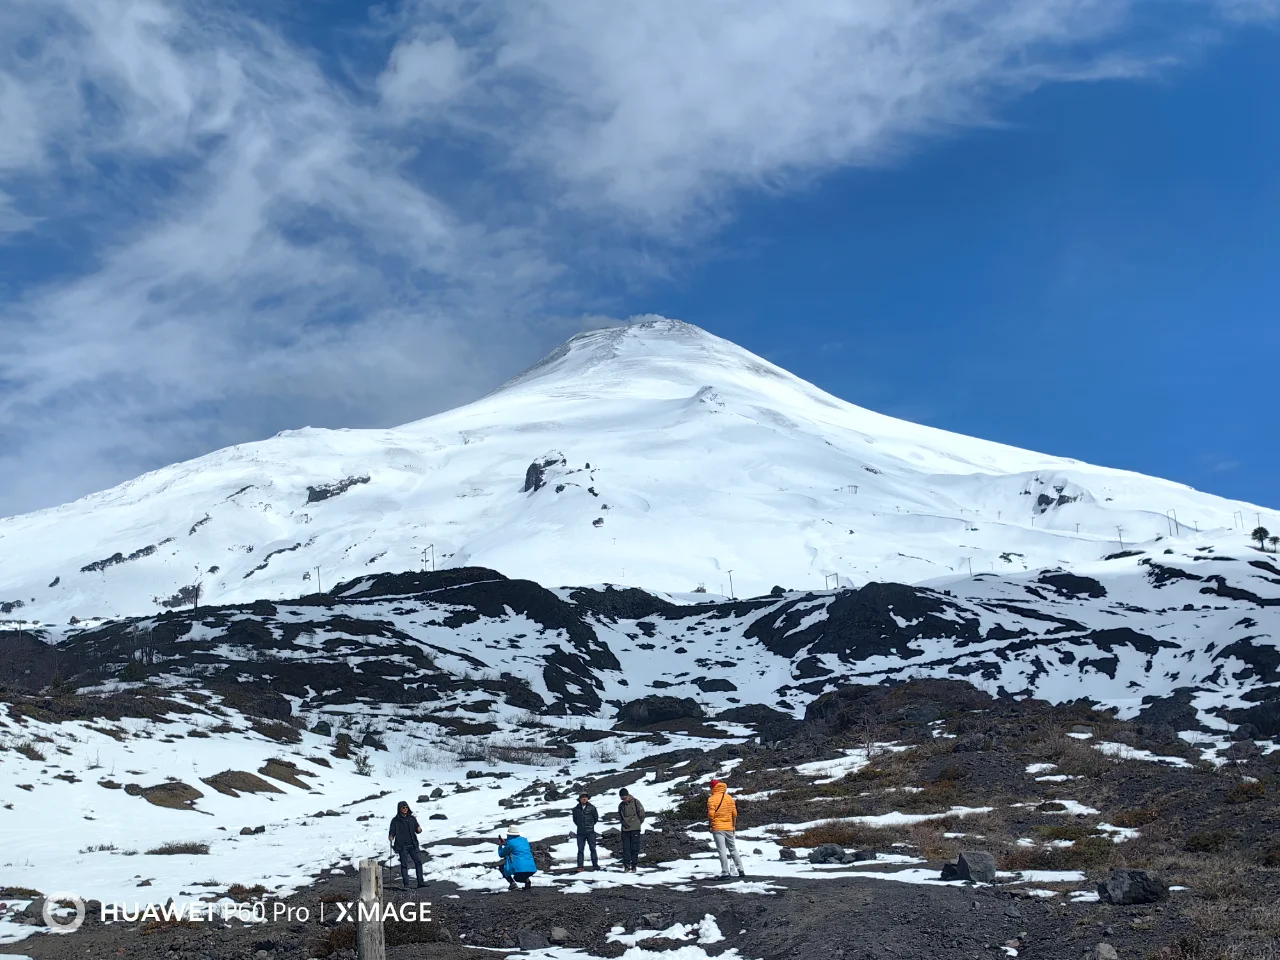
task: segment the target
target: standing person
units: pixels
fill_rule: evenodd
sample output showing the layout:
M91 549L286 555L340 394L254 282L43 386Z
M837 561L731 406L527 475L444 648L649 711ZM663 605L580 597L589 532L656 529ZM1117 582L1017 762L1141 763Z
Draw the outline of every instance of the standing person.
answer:
M629 790L623 787L620 791L621 800L618 810L621 823L622 853L624 872L637 872L641 840L641 829L646 813L641 803L629 794Z
M418 888L424 887L423 864L418 837L422 830L406 801L401 801L397 806L397 815L391 819L389 831L389 840L400 861L400 871L403 889L408 889L408 866L411 861L414 865L416 872L416 883Z
M510 891L517 889L517 882L522 882L525 890L531 889L531 876L537 872L536 863L528 840L520 835L520 831L514 827L510 827L507 837L499 839L498 855L504 859L498 868L508 882Z
M736 833L737 811L735 800L727 793L726 783L715 778L711 782L711 793L708 799L708 814L712 835L718 852L722 870L721 879L730 878L729 867L729 857L731 856L739 877L747 877L743 868L741 859L736 849Z
M598 870L599 866L595 828L599 818L598 809L591 803L588 793L581 793L572 813L572 817L576 828L577 848L577 872L584 872L584 847L590 846L592 870Z

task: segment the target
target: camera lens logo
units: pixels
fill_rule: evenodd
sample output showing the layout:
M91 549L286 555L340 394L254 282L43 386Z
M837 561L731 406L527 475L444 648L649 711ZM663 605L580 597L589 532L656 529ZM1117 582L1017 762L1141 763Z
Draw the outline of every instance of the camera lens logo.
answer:
M80 929L86 917L86 906L84 900L72 893L53 893L46 898L42 912L42 916L51 933L72 933ZM74 915L66 915L58 906L64 903L70 903L74 909Z

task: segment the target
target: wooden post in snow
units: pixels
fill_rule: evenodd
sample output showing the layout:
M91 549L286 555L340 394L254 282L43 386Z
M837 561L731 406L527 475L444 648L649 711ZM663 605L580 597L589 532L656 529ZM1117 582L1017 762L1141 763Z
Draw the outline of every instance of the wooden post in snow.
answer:
M360 897L357 907L356 932L356 947L359 960L386 960L385 933L381 915L383 889L381 863L374 859L360 860Z

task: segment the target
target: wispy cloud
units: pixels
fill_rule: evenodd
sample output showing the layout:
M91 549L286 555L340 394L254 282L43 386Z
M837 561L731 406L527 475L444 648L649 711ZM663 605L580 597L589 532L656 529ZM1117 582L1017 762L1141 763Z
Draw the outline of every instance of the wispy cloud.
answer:
M922 136L991 120L1000 101L1042 83L1143 74L1168 60L1169 48L1130 50L1134 0L798 0L784 8L758 0L619 4L566 0L410 3L377 12L334 76L323 56L241 6L164 0L7 0L0 13L0 233L0 300L0 514L49 505L179 458L302 424L385 425L424 416L479 394L609 307L598 288L663 272L669 252L721 223L739 189L781 189L841 165L886 163ZM1199 23L1275 15L1269 3L1197 4Z

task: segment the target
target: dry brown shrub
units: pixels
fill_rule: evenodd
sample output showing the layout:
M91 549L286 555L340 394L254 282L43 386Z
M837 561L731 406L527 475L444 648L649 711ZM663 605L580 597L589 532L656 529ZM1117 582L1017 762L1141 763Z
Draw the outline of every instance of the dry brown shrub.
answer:
M1139 808L1123 811L1111 817L1110 821L1113 825L1128 828L1137 828L1146 826L1158 820L1160 815L1157 811L1152 809Z
M1266 794L1266 788L1262 782L1256 780L1252 781L1242 781L1234 786L1228 793L1225 799L1227 803L1236 804L1249 802L1265 798Z
M1115 846L1109 839L1098 837L1086 837L1067 847L1035 847L1015 846L1007 847L997 859L1004 869L1017 870L1082 870L1110 865L1115 855Z
M328 929L323 936L312 944L310 956L314 958L327 958L341 951L348 950L354 951L356 946L356 931L353 923L343 923Z

